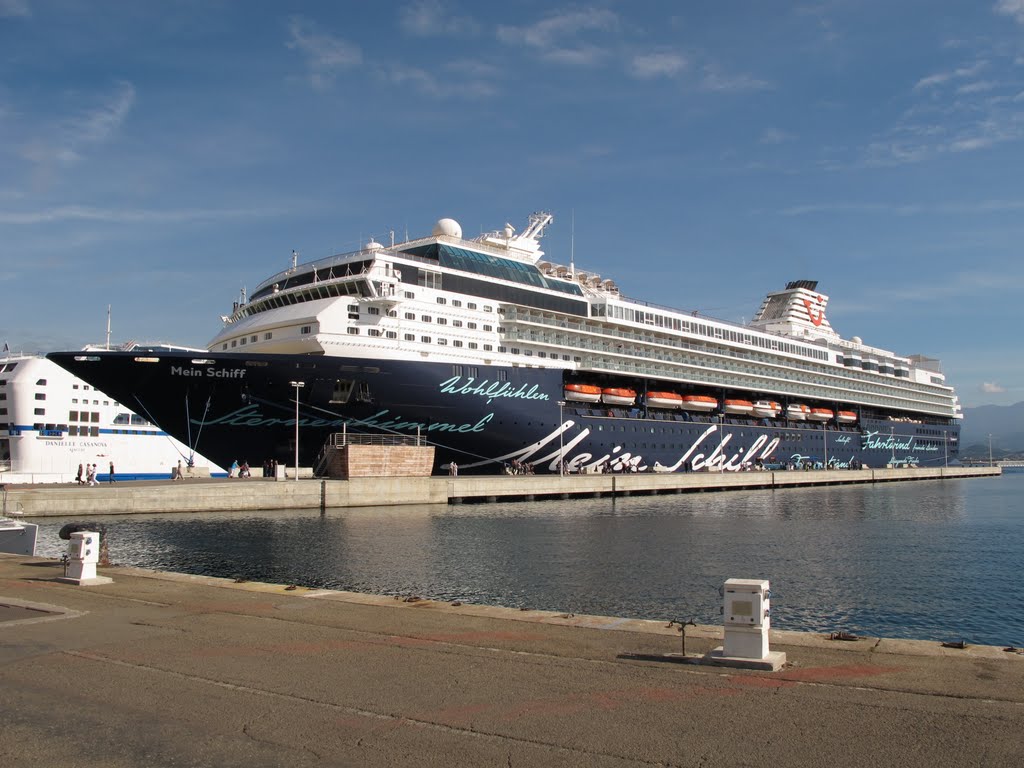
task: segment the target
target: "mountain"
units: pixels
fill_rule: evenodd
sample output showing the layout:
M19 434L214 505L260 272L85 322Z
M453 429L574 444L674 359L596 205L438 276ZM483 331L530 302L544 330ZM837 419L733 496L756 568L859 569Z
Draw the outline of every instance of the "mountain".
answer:
M1008 406L988 405L964 409L964 417L961 433L961 455L965 457L977 456L982 457L988 455L990 434L992 438L992 452L994 457L999 458L1024 452L1024 401Z

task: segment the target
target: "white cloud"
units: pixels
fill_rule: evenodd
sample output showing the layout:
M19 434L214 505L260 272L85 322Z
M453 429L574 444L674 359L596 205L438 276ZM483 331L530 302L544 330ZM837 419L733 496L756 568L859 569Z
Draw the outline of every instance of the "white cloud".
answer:
M962 94L967 94L980 93L990 91L997 87L996 83L989 81L978 81L972 83L966 84L957 88L955 93Z
M725 75L711 65L705 68L701 89L716 92L738 92L762 90L771 88L771 84L766 81L754 78L748 75Z
M764 130L758 142L766 145L778 145L795 139L796 135L774 128L769 128Z
M687 69L688 63L684 57L676 53L670 52L656 52L647 54L642 54L634 56L629 65L629 71L634 77L645 79L659 77L673 77Z
M587 9L553 14L533 25L517 27L503 25L498 27L497 38L506 44L523 46L537 50L543 58L578 65L590 65L604 56L604 50L595 45L578 41L579 36L585 32L606 30L615 27L619 19L614 13L605 9Z
M152 211L143 209L108 209L85 206L61 206L61 207L32 211L0 211L0 224L27 225L72 221L86 221L116 223L146 223L215 220L230 218L261 217L272 215L274 211L254 209L193 209Z
M941 85L955 79L967 79L975 76L988 66L989 62L984 60L980 60L969 66L960 67L951 71L937 73L920 79L914 86L915 91L936 86Z
M401 29L409 35L420 37L441 36L474 35L479 32L479 24L471 18L451 15L439 0L419 0L399 10L399 21Z
M1000 0L994 7L994 11L999 14L1013 17L1019 23L1024 24L1024 0Z
M981 385L982 392L989 394L997 394L1007 392L1006 388L999 384L994 382L983 382Z
M313 22L299 17L293 17L289 23L289 39L286 44L287 48L296 49L305 56L312 86L319 89L330 87L333 83L335 75L340 71L359 66L362 62L362 52L358 46L319 30Z
M31 10L26 0L0 0L0 18L9 17L7 18L20 17L24 18L31 16Z

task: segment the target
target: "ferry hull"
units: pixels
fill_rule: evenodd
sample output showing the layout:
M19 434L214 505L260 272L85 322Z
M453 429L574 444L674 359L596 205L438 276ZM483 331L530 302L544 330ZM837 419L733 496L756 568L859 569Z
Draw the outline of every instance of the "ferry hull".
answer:
M148 417L173 436L223 466L242 460L256 466L271 458L289 465L294 462L297 404L299 463L313 467L330 435L341 432L419 435L435 446L435 472L443 472L453 460L462 471L494 473L516 461L533 465L536 472L558 472L561 460L569 471L739 470L760 464L816 464L884 466L890 463L933 466L956 462L957 425L919 425L866 420L858 426L838 427L668 411L559 401L564 391L563 371L555 369L477 366L325 356L168 353L143 358L129 352L71 352L49 354L50 359Z

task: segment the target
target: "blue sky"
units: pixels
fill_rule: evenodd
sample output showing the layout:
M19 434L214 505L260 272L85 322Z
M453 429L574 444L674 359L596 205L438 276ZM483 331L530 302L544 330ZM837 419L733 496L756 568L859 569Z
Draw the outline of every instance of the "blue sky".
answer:
M287 266L293 248L307 261L354 248L371 236L424 235L444 215L458 219L468 234L524 223L531 210L550 210L557 217L544 243L550 259L567 263L573 218L577 267L616 279L627 295L735 321L749 320L765 294L795 279L814 279L831 298L829 319L838 332L899 353L937 356L966 406L1024 401L1024 265L1024 0L842 0L788 4L756 2L343 2L142 2L0 0L0 335L14 350L51 351L103 340L108 303L113 307L114 339L160 340L200 346L212 338L240 290Z

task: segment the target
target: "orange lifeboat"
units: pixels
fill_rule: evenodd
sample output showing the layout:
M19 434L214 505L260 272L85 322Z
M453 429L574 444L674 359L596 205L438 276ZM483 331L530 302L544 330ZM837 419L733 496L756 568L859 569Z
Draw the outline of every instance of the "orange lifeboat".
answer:
M754 403L753 410L753 415L764 418L776 418L781 412L782 408L779 402L762 400Z
M709 396L699 395L687 395L682 397L682 403L681 405L682 409L706 412L712 411L716 409L718 405L717 400Z
M830 420L833 418L834 414L831 409L823 408L811 408L807 418L814 421L825 422Z
M648 392L646 396L646 403L648 407L657 408L661 408L676 409L681 407L683 402L683 397L673 392Z
M636 393L633 389L619 388L603 388L601 400L606 404L622 406L630 406L634 404L636 400Z
M564 388L564 396L566 400L590 403L596 403L600 402L602 394L601 388L596 386L584 384L566 384Z
M750 415L753 411L754 405L751 401L736 399L724 399L723 409L726 414L741 415Z
M837 422L841 424L851 424L857 422L857 414L852 411L838 411L836 417Z
M788 419L802 421L806 420L810 412L810 410L808 406L800 404L792 404L787 407L786 412Z

